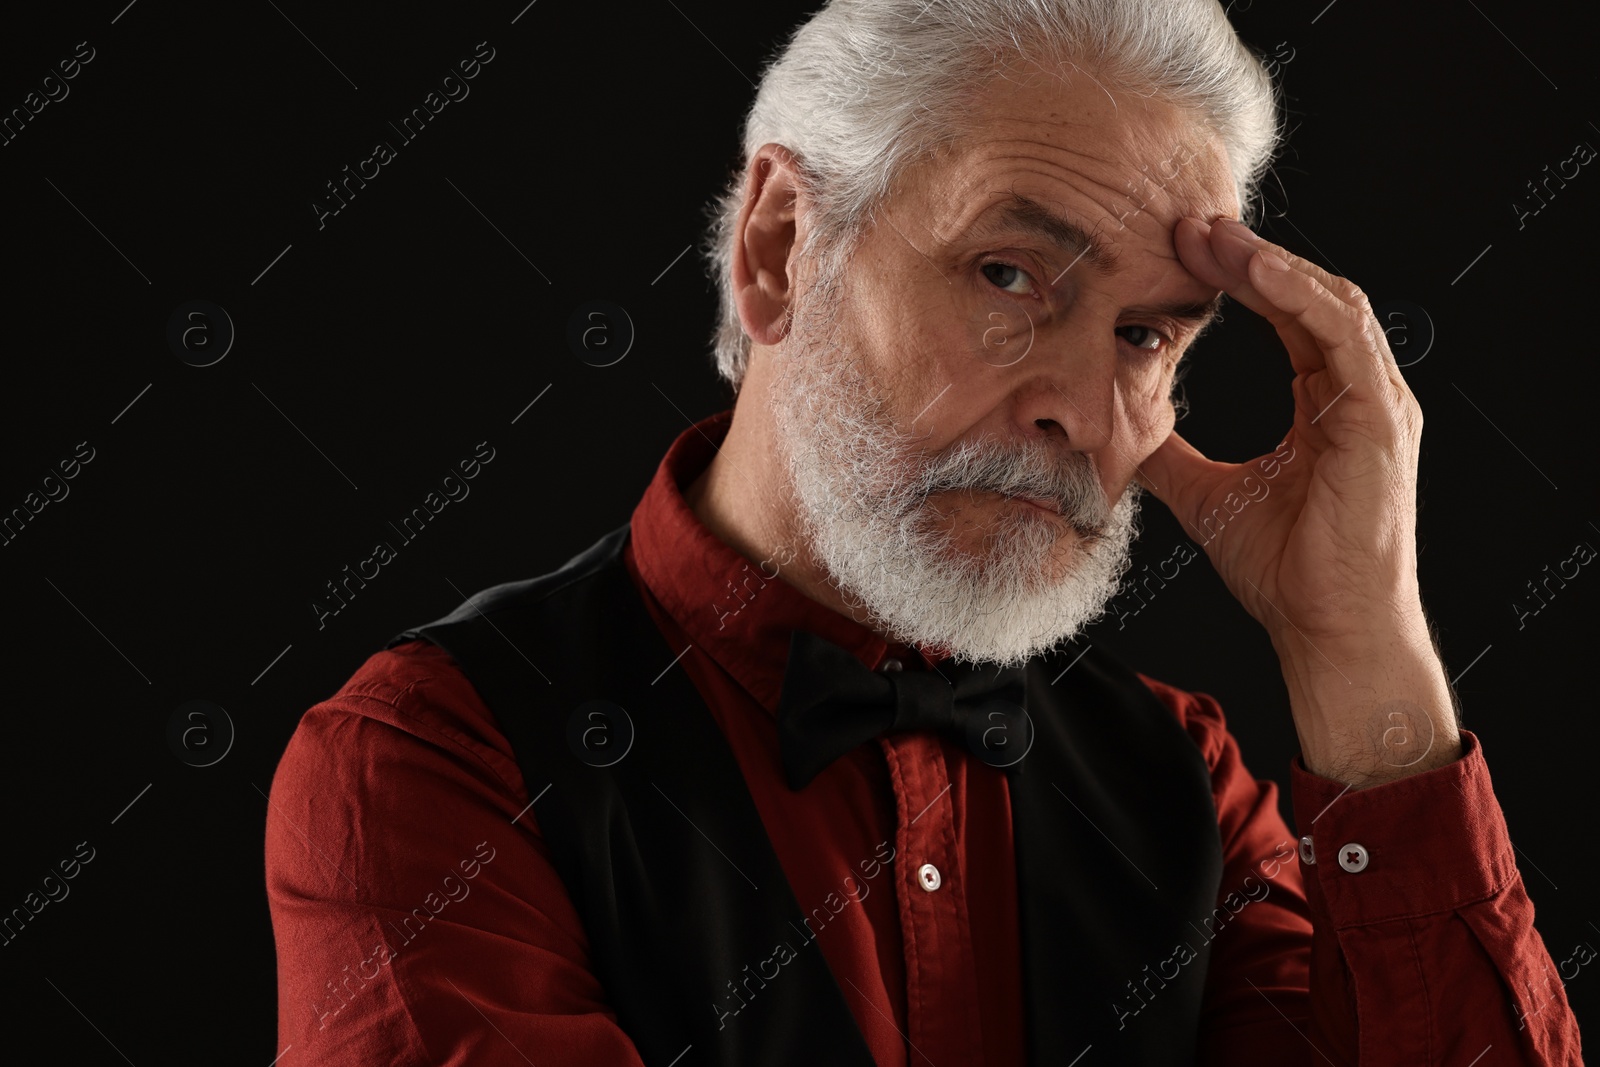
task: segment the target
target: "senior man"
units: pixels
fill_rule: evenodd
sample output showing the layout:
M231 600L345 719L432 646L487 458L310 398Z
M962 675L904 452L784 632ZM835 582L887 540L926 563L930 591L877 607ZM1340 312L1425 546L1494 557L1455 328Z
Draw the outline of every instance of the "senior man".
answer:
M272 784L267 880L279 951L280 1041L313 1062L411 1064L1360 1064L1579 1063L1577 1028L1539 936L1477 739L1462 729L1418 593L1414 531L1420 414L1360 290L1240 225L1279 136L1271 79L1211 0L836 0L804 24L766 73L745 129L745 164L723 199L706 246L723 294L716 358L737 402L678 435L628 522L555 571L482 591L444 618L403 632L302 720ZM1275 786L1248 773L1215 699L1165 685L1073 640L1118 588L1144 489L1173 511L1277 649L1302 754L1291 767L1296 828L1280 819ZM1208 460L1173 430L1177 366L1227 295L1275 325L1293 369L1294 420L1277 447L1246 464Z

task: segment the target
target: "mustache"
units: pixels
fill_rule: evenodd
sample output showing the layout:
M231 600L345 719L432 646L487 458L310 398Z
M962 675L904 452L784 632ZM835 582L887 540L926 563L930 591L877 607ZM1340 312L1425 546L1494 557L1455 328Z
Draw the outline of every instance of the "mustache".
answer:
M1010 496L1028 496L1047 501L1084 536L1098 539L1104 532L1112 517L1112 505L1102 490L1093 461L1081 452L1058 454L1046 446L1025 446L1014 449L977 442L957 445L925 467L918 481L918 497L923 500L934 493L957 490L986 490Z

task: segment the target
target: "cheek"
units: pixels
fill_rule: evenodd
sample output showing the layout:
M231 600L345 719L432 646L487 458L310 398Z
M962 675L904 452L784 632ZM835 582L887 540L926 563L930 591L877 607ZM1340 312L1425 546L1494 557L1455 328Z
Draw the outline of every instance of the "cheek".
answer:
M1171 396L1173 373L1172 365L1152 360L1148 366L1130 368L1120 390L1126 422L1132 441L1130 452L1142 456L1154 451L1174 429L1176 418Z
M882 374L906 406L908 420L939 396L937 411L967 399L972 390L979 388L983 373L990 370L983 358L983 325L962 314L950 300L918 293L901 303L879 311L869 318L868 334L861 339L872 348L872 357Z

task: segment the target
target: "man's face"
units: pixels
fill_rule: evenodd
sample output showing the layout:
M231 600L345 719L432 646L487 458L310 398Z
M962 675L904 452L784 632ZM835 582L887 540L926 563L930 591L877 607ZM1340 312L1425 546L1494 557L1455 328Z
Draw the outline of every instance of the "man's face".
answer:
M1197 120L1157 101L1105 89L1075 70L1069 84L1051 75L994 82L972 113L979 130L952 154L910 170L834 283L813 285L794 300L792 330L778 349L771 409L809 539L837 584L903 640L946 648L962 659L1017 662L1072 635L1104 607L1126 565L1139 502L1134 470L1169 434L1175 419L1170 397L1175 366L1218 294L1188 274L1175 255L1171 230L1181 216L1236 215L1237 204L1224 148Z

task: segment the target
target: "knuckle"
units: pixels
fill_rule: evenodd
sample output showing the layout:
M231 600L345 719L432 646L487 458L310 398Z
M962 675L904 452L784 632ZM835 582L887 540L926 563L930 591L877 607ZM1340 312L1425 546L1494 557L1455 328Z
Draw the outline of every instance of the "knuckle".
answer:
M1399 452L1409 452L1420 438L1422 426L1421 408L1411 398L1401 398L1398 403L1398 408L1394 421L1393 442Z
M1341 301L1360 310L1370 310L1371 306L1366 294L1358 285L1347 278L1323 271L1324 283L1329 292Z
M1374 316L1348 304L1342 304L1347 318L1355 324L1364 347L1380 356L1380 361L1386 357L1389 352L1386 334Z

